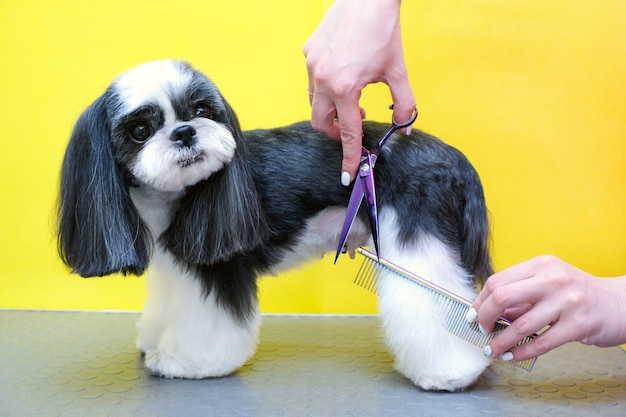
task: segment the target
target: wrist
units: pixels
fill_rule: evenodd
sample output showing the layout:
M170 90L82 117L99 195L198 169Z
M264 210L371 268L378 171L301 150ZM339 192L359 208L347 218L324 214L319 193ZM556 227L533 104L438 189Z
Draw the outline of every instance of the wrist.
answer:
M603 315L602 319L604 322L603 330L598 335L598 339L596 345L603 347L615 346L626 343L626 276L612 278L597 278L606 291L602 302L605 307L603 311Z

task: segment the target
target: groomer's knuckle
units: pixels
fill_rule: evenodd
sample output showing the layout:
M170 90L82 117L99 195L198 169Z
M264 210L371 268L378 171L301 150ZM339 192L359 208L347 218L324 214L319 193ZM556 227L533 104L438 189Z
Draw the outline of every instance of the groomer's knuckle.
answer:
M514 330L518 335L523 336L527 336L532 333L532 322L523 316L513 322L511 325Z
M571 270L561 261L559 259L558 263L553 263L548 267L546 269L547 278L551 280L554 285L560 288L569 289L573 289L577 288L571 284L577 283L577 278L571 274Z
M550 339L547 335L543 335L543 336L538 337L534 340L534 344L538 355L545 353L552 349L552 343Z
M555 255L543 255L534 259L536 263L535 268L538 274L542 275L544 279L549 280L554 284L566 286L572 283L573 278L568 267L568 265Z
M557 256L549 254L545 254L547 255L542 255L538 256L533 259L537 267L544 269L547 268L554 268L558 266L561 262L561 261Z
M314 130L327 134L331 133L331 126L330 126L325 122L321 120L315 119L317 118L312 118L311 121L311 126L312 126Z
M340 99L346 99L350 98L354 95L355 87L354 81L348 78L340 76L336 76L338 77L326 79L325 83L331 95Z
M510 299L510 295L509 292L501 287L500 287L493 289L493 290L491 294L491 298L493 302L496 306L503 307L507 307Z
M340 129L341 138L344 145L349 145L360 144L361 138L357 133L353 126L342 126ZM353 158L357 159L357 155ZM360 159L360 153L358 157Z
M320 85L328 87L331 83L336 82L336 77L333 77L333 73L326 68L326 67L322 65L317 65L313 74L313 80L316 85Z
M484 286L484 290L485 290L489 293L493 293L500 285L500 281L498 277L494 275L493 277L488 278Z
M564 308L568 311L572 311L579 310L581 307L589 305L590 294L583 290L576 288L572 285L565 295L564 300Z
M406 94L404 95L400 95L394 102L394 106L403 110L410 114L414 111L418 111L416 102L415 97L411 94Z
M323 129L324 125L325 124L320 123L317 119L313 118L311 120L311 125L315 130L320 131Z
M311 120L311 124L314 129L319 130L325 127L326 125L327 124L322 122L317 118L313 117Z

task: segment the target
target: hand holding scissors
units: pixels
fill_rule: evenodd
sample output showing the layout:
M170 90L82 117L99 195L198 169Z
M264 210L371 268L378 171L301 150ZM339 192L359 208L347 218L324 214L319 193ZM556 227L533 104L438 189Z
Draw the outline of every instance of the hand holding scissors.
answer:
M374 167L379 154L382 148L391 135L398 129L409 127L417 119L417 110L414 110L411 119L404 123L398 123L392 118L392 123L391 127L375 146L370 151L362 147L361 156L361 160L350 198L336 253L335 264L345 245L349 231L357 215L360 206L364 199L366 207L375 248L377 255L380 256L379 245L379 230L377 206L374 176Z

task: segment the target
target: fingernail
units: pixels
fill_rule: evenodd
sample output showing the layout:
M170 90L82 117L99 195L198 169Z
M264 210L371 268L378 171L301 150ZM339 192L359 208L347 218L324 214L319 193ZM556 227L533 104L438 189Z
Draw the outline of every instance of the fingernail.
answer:
M486 345L483 349L483 354L486 358L490 358L492 355L492 350L489 345Z
M488 334L485 329L484 329L480 323L478 323L478 327L480 332L484 335L487 335Z
M477 316L477 312L472 306L468 311L465 317L465 318L468 323L472 323L476 320Z
M409 136L411 134L412 130L412 125L411 125L407 127L406 130L406 135Z
M514 356L512 352L505 352L501 357L502 360L508 362L513 360L514 358Z
M341 177L341 181L342 185L346 187L350 185L350 174L347 172L342 172Z

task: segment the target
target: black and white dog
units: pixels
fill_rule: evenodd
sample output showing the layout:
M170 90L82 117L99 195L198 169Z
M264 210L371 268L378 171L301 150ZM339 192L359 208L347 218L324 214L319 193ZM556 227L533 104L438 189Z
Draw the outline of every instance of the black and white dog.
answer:
M63 164L59 205L59 251L64 262L83 277L119 273L142 274L147 268L147 299L138 327L137 347L145 354L146 365L154 374L170 378L199 378L223 376L233 372L254 354L258 342L260 323L256 279L261 274L275 274L335 250L350 193L338 180L342 156L340 143L314 131L308 122L269 130L242 131L230 106L207 76L181 61L158 61L142 64L122 74L80 117L71 136ZM376 165L376 175L381 236L381 256L467 299L474 299L478 287L492 273L488 248L488 220L481 183L475 170L459 151L416 129L410 136L396 134L388 141ZM379 309L388 347L395 357L397 370L425 390L452 390L464 389L474 381L490 363L477 348L446 332L440 325L441 317L429 295L413 284L390 276L379 279ZM356 221L348 238L348 250L368 244L369 230L365 222ZM364 146L371 148L389 126L364 121Z

